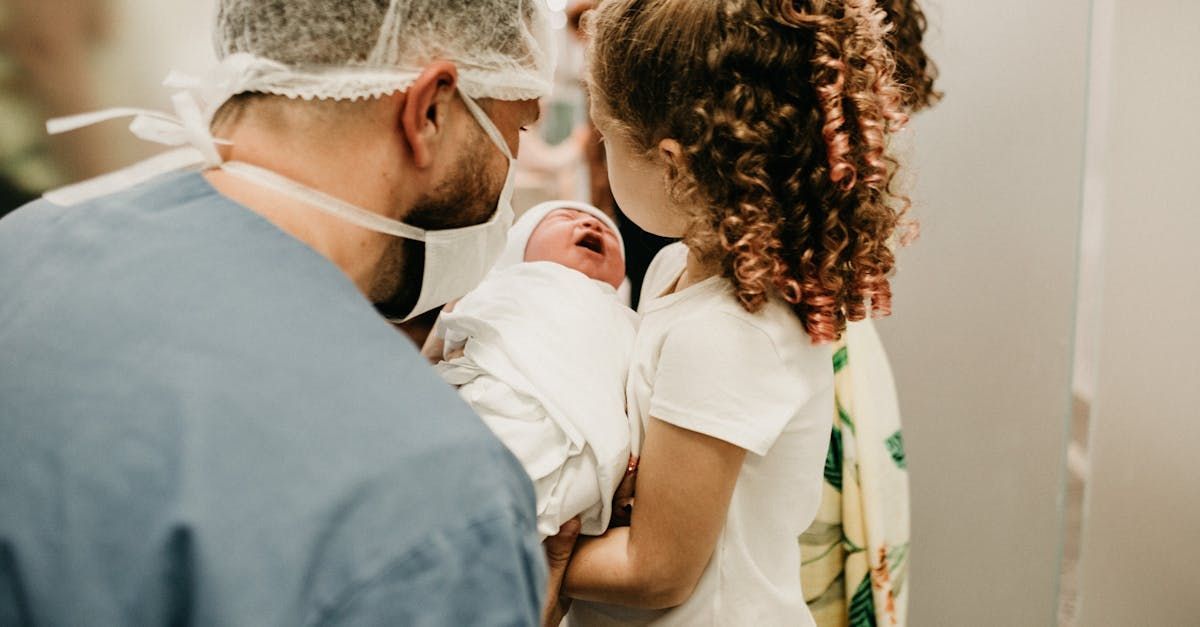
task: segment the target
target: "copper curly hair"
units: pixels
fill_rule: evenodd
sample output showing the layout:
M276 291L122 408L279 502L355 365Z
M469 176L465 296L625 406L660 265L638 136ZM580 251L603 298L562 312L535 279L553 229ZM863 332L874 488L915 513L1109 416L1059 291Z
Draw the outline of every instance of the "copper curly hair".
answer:
M940 72L924 48L924 39L928 24L925 14L916 0L880 0L880 7L887 15L887 22L893 26L887 40L896 60L896 81L902 85L904 106L911 112L916 113L931 108L941 101L943 94L934 87Z
M888 151L889 135L907 122L901 89L895 81L896 62L888 48L886 15L870 0L604 0L591 17L590 89L598 111L650 159L663 139L674 139L684 147L682 167L668 166L673 195L685 205L706 208L694 216L685 238L690 248L733 283L737 297L749 312L759 311L776 294L791 304L814 342L838 341L848 322L891 314L895 239L903 234L909 202L890 190L898 164Z

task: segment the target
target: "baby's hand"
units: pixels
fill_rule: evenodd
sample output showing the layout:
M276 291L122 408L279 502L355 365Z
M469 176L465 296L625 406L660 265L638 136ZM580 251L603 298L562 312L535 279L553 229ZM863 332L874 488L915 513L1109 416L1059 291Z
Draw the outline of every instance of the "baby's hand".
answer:
M631 455L626 474L614 495L613 512L611 527L624 527L630 525L633 511L638 463L638 458Z
M444 356L445 342L444 334L441 328L441 314L452 313L459 301L454 301L444 306L420 353L432 364L436 365L444 361L449 361L462 356L464 352L462 346L449 354Z

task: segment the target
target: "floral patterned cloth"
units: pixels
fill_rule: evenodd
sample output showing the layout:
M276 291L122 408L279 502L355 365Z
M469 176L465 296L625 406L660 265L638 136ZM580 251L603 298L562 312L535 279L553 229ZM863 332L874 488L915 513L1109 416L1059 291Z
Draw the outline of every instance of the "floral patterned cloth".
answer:
M833 429L825 469L824 497L815 522L801 537L803 592L819 627L903 626L906 622L909 551L909 498L907 469L895 386L887 356L872 322L852 323L834 356L836 405Z

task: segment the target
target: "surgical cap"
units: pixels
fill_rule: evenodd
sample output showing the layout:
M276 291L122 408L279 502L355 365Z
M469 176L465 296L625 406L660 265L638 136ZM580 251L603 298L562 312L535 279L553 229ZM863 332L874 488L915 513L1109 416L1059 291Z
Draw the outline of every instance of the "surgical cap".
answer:
M471 97L507 100L530 100L548 96L552 85L556 53L546 0L219 0L215 38L216 51L225 68L223 91L228 95L251 92L306 99L360 100L406 90L429 63L442 59L457 64L461 90Z

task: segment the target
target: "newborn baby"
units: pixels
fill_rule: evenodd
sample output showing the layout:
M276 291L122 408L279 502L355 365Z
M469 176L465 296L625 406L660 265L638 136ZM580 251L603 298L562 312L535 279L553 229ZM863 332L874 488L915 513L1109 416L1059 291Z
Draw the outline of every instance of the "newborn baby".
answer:
M623 242L613 222L594 206L556 201L532 209L513 226L504 255L483 283L440 318L436 332L445 342L438 371L447 382L458 387L462 395L522 463L535 484L539 532L545 537L556 534L563 523L580 516L585 534L600 535L609 526L613 496L629 465L630 431L625 402L625 383L638 320L621 296L626 284Z

